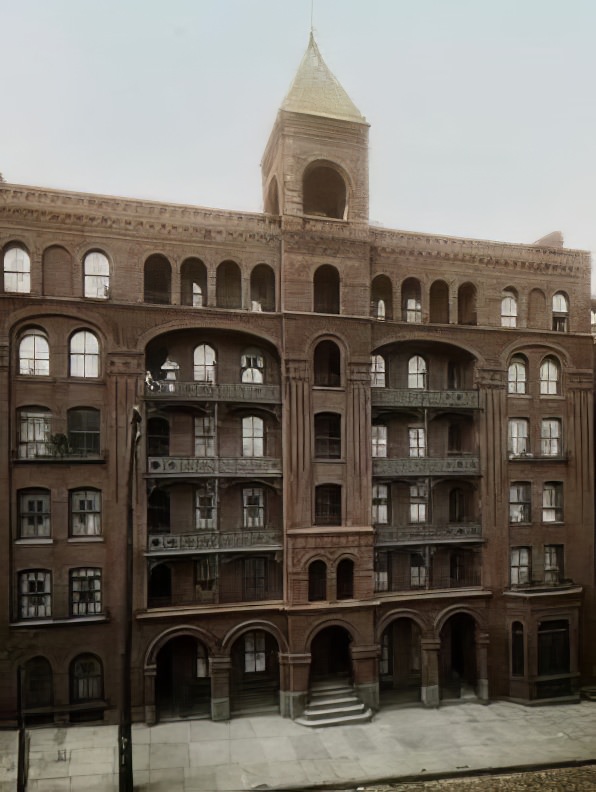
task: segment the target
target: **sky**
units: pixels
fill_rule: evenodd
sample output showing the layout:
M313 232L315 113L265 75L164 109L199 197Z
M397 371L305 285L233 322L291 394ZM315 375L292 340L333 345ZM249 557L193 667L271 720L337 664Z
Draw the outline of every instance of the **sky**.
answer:
M553 230L563 231L566 246L590 250L596 261L596 2L592 0L312 0L314 35L325 61L370 124L370 222L397 229L530 244ZM0 170L7 182L255 212L262 211L260 160L276 115L307 46L311 22L311 0L0 0Z

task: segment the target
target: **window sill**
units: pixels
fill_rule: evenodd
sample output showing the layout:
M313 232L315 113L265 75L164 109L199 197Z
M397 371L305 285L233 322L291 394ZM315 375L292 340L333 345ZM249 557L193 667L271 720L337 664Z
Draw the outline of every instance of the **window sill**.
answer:
M68 538L67 541L69 543L104 543L104 536L74 536Z
M21 628L33 628L71 625L76 624L107 623L109 620L107 614L102 614L94 616L74 616L66 618L25 619L14 621L10 623L10 627Z
M55 540L51 538L41 538L32 537L28 538L20 538L15 541L15 545L23 545L27 546L36 545L51 545L55 543Z

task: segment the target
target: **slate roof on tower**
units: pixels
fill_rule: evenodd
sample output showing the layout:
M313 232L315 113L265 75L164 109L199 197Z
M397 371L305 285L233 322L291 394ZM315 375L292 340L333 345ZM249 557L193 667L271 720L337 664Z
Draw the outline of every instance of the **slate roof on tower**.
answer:
M308 47L301 62L291 87L282 105L282 109L287 111L334 118L360 123L367 123L344 89L326 65L311 32Z

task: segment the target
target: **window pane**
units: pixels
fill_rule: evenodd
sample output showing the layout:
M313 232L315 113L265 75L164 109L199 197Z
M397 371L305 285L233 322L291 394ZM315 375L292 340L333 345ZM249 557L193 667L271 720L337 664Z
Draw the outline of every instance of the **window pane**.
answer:
M99 252L94 252L87 254L84 260L84 296L88 298L101 299L107 299L109 296L109 263L105 255Z

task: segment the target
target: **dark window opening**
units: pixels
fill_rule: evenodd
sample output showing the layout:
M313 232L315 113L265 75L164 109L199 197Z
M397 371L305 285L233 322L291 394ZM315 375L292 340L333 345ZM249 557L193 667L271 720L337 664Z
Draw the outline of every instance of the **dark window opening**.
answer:
M342 520L341 505L341 485L318 485L315 490L315 525L341 525Z
M320 165L310 169L305 173L303 181L303 214L339 219L345 219L346 211L346 201L347 193L345 183L342 177L335 169L324 165Z
M407 278L402 285L402 321L410 323L419 323L422 321L421 300L421 291L420 282L415 278Z
M148 495L147 520L147 526L149 533L168 533L170 530L170 497L168 492L160 489L155 489Z
M337 591L337 600L348 599L352 599L354 596L354 562L349 559L344 559L338 564L336 573Z
M150 574L148 585L148 608L165 607L171 604L172 598L172 579L171 570L169 566L165 564L160 564L153 568Z
M68 427L68 444L74 455L98 455L100 452L100 414L99 410L92 408L75 408L68 411L67 419Z
M169 424L167 420L163 418L150 418L147 423L147 452L148 456L169 456Z
M449 324L449 290L447 284L442 281L436 281L431 284L429 296L429 319L430 323L445 324Z
M149 257L145 263L144 272L144 300L146 303L159 304L169 304L171 301L171 267L169 261L162 255L156 254Z
M337 459L341 458L341 416L333 413L320 413L315 416L314 424L315 426L315 457L321 459Z
M242 308L241 276L240 269L236 263L232 261L224 261L218 266L216 274L216 302L218 307L236 309Z
M308 596L308 601L321 601L326 600L327 596L326 590L327 580L327 568L325 562L320 560L316 560L309 565L308 572L309 581Z
M393 319L392 301L392 284L390 279L384 275L379 275L374 278L371 287L371 308L372 316L379 320L389 320Z
M334 314L340 314L340 281L339 274L336 268L330 265L323 265L318 268L314 274L313 285L314 296L313 305L313 311L317 313Z
M340 387L341 383L340 352L338 347L333 341L322 341L316 346L314 354L314 382L315 386L328 387Z
M524 676L525 670L524 641L524 636L523 625L519 622L513 622L511 629L511 670L512 676Z
M476 300L476 287L470 283L461 285L458 291L458 324L463 325L477 325Z
M268 264L259 264L252 270L250 279L251 301L251 310L270 312L275 311L275 275L273 270Z
M196 307L201 307L207 305L207 271L205 265L199 259L189 259L182 263L181 272L181 304Z
M569 622L564 620L541 621L538 631L538 675L547 675L565 674L570 672Z

